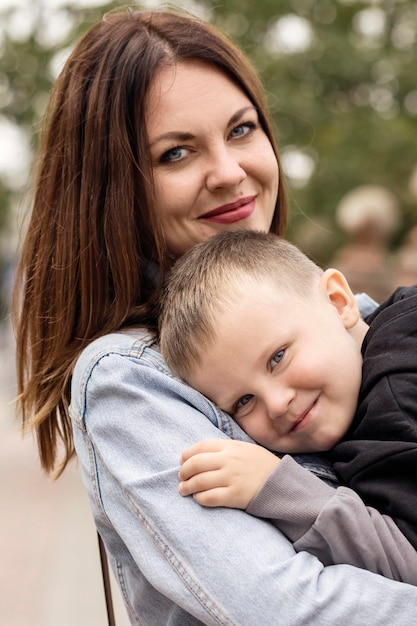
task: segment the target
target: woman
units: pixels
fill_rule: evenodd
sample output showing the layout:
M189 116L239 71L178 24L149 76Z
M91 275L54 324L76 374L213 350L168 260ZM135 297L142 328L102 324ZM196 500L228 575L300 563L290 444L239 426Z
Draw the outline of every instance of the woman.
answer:
M156 323L158 285L175 259L194 244L221 230L237 226L283 233L286 213L285 196L271 127L259 82L243 55L211 26L173 12L131 12L108 15L85 35L68 60L52 94L40 156L33 210L22 254L16 289L20 302L16 316L19 390L24 425L36 429L41 461L45 471L63 470L76 449L97 527L104 540L132 622L154 625L229 624L409 624L417 589L347 566L325 567L307 552L296 555L290 543L268 523L237 510L207 510L177 493L180 452L201 439L225 437L249 440L229 418L203 397L171 376L150 334ZM58 446L64 445L64 458L58 466ZM326 468L317 463L314 471L326 477Z

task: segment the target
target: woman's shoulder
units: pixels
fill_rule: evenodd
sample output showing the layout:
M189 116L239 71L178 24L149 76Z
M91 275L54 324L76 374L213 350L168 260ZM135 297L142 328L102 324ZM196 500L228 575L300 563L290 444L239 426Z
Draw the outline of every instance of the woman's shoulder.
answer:
M178 387L181 383L174 376L165 363L160 353L159 348L154 339L146 330L130 328L101 336L93 341L83 349L78 358L72 371L71 384L71 414L81 417L86 413L88 405L92 402L99 401L111 396L125 398L134 388L136 394L147 393L173 387Z
M111 367L116 369L142 365L156 369L172 376L160 353L159 348L153 337L146 329L132 328L101 336L88 344L80 354L75 364L72 375L73 382L77 387L82 386L91 377L93 370L105 361Z
M127 407L136 401L150 414L157 412L169 414L177 404L180 408L179 415L190 410L195 418L196 410L229 435L236 427L230 417L223 413L209 400L175 376L165 363L155 340L148 332L136 329L130 329L105 335L91 342L81 353L73 370L71 384L71 402L70 411L72 419L78 424L83 426L87 416L95 406L102 414L104 405L108 406L116 400L119 410L128 411Z

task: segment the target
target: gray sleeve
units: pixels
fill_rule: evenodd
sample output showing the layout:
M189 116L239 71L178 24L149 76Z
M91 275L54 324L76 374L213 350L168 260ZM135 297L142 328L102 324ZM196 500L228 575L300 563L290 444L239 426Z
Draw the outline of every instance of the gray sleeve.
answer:
M270 476L250 503L247 512L258 517L267 518L289 538L298 552L307 551L317 556L324 565L339 564L350 564L385 576L392 579L417 585L417 552L400 531L392 519L365 505L354 491L345 487L334 489L297 463L289 456L284 456L281 462Z

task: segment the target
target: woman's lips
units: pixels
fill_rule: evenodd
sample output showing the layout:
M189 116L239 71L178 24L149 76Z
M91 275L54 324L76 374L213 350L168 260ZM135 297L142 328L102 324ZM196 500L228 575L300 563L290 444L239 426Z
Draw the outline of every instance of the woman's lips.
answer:
M254 212L256 205L256 196L252 196L243 198L235 202L226 204L218 207L200 216L199 219L222 224L228 224L240 221L246 219Z

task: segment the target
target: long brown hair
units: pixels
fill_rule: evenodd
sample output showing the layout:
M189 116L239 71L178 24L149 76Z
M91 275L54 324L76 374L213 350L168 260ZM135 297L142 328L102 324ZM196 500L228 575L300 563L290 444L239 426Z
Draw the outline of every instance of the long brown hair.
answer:
M71 425L68 414L71 372L75 360L83 348L97 336L133 324L155 327L155 285L144 270L145 259L156 262L161 270L161 280L169 262L160 225L153 207L152 175L146 134L145 113L146 96L155 74L165 64L196 58L211 63L228 74L247 95L257 108L261 123L278 157L272 126L265 103L261 83L242 52L212 26L182 13L162 11L110 13L88 31L73 50L52 91L41 137L32 211L17 272L14 303L14 320L17 338L17 368L19 400L24 428L36 429L41 464L48 473L57 466L58 443L63 443L63 458L59 470L60 474L74 453ZM281 234L285 231L286 199L281 175L280 186L271 231Z

